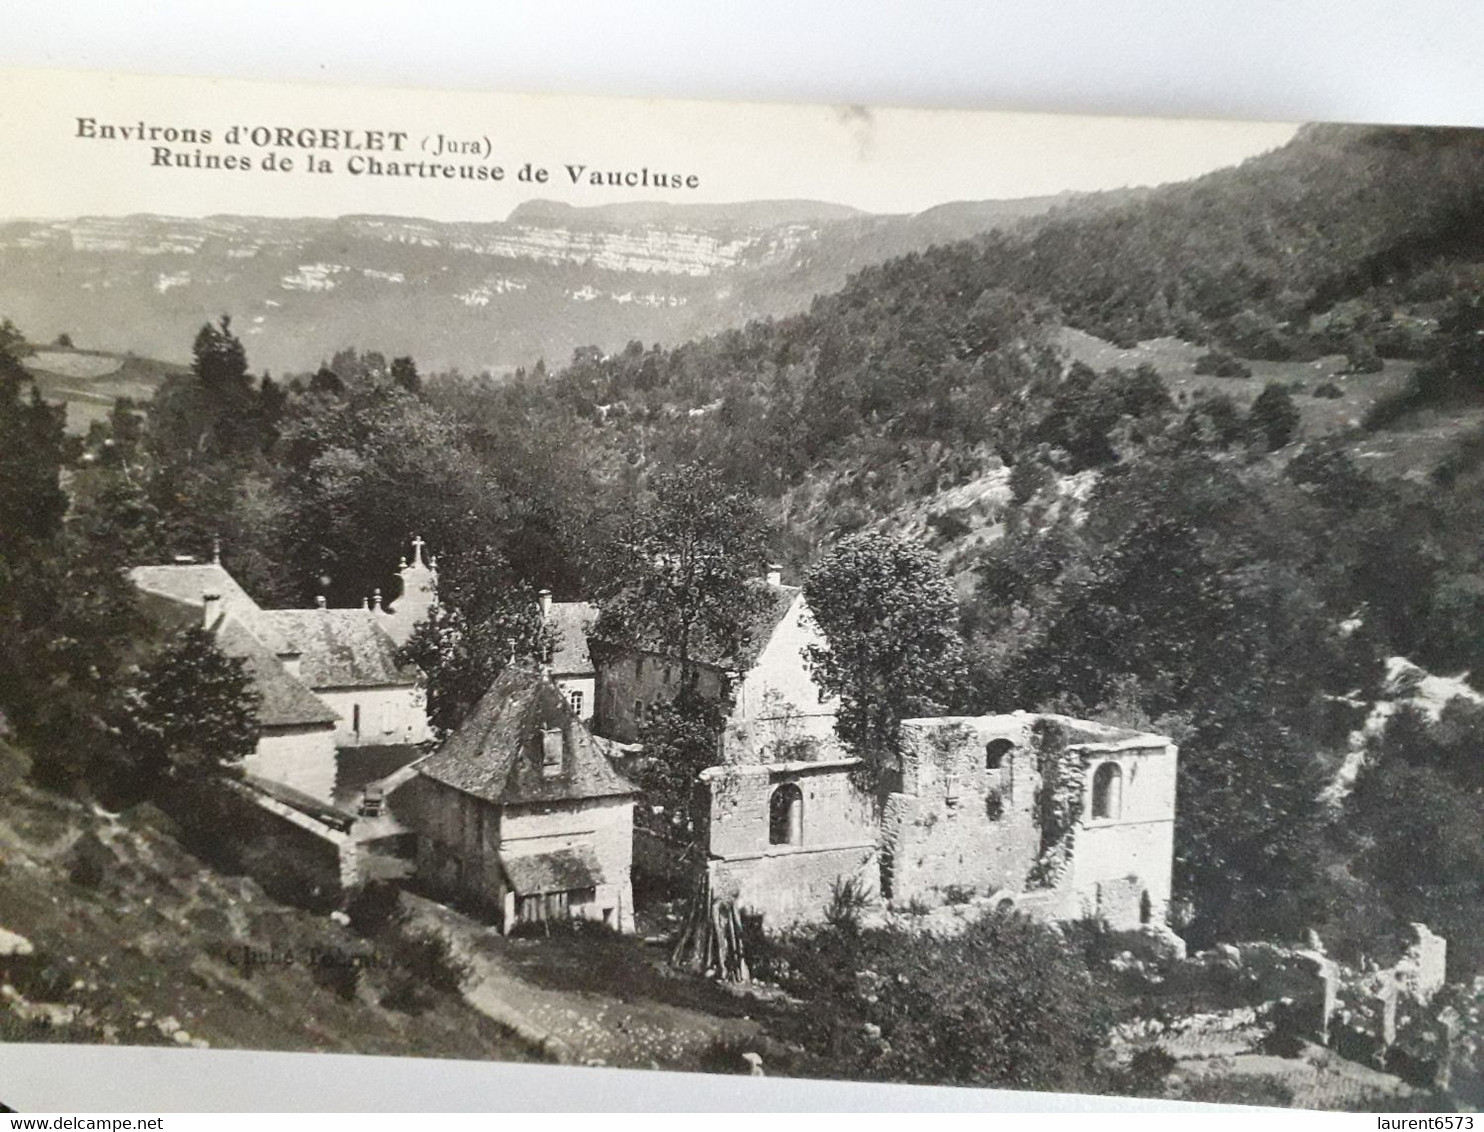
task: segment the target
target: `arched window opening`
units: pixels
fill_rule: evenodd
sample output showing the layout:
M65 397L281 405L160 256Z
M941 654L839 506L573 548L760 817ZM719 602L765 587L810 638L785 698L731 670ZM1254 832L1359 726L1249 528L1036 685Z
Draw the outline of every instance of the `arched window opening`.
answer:
M802 819L803 801L801 789L794 783L785 783L777 788L770 797L769 808L769 842L773 845L799 845L802 841Z
M1140 900L1140 923L1146 925L1151 923L1153 919L1153 903L1151 895L1147 889L1142 892Z
M1093 819L1116 819L1120 816L1121 806L1121 767L1115 762L1104 762L1097 768L1093 780L1092 815Z
M1014 743L1008 739L1001 738L993 740L986 744L986 760L985 765L987 770L998 770L1002 768L1005 759L1014 748Z

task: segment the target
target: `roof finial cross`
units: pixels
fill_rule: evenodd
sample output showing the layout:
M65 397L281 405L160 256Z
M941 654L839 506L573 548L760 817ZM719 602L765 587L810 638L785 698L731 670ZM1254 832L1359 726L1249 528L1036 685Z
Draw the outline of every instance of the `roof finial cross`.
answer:
M424 565L422 558L422 551L425 543L420 536L415 536L412 540L412 545L414 553L413 559L414 565L420 567Z

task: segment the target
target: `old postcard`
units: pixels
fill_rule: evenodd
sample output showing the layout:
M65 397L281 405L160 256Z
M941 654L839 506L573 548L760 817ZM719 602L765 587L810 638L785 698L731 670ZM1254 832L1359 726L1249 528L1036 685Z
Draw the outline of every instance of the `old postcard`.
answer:
M547 98L0 71L0 1037L6 1041L359 1053L957 1086L1343 1110L1473 1110L1484 1093L1484 136L1469 130Z

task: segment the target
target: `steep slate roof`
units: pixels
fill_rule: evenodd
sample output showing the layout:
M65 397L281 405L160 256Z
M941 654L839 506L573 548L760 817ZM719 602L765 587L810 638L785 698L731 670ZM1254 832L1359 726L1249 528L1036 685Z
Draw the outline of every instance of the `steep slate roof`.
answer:
M507 804L571 801L634 794L637 790L610 766L592 736L571 711L562 693L550 680L527 666L509 666L457 731L417 767L420 775L492 803ZM560 728L564 733L561 775L543 775L541 731Z
M363 609L280 609L260 611L253 620L269 629L261 635L274 641L281 651L300 651L300 679L311 688L364 687L413 684L419 676L415 667L396 663L397 646L379 623L375 612Z
M552 667L556 673L565 675L594 673L595 667L588 647L588 630L597 620L598 608L589 602L552 602L548 619L552 627L554 640Z
M275 654L239 621L225 614L219 621L214 635L219 648L228 655L242 659L253 687L263 699L257 715L263 727L333 725L340 717L285 669Z
M259 606L219 563L205 564L177 564L137 566L129 571L130 579L140 591L201 607L204 595L210 593L220 596L224 613L241 616L258 612Z
M264 727L333 725L338 716L306 686L287 672L271 648L266 645L235 616L224 612L210 629L216 644L225 654L242 660L253 689L261 698L257 721ZM168 632L176 632L201 623L201 601L173 598L156 591L145 590L141 596L141 606L151 621Z
M755 593L760 593L760 598L747 623L747 637L741 649L734 655L726 655L717 643L703 638L692 645L692 659L702 664L720 668L733 667L744 673L751 668L802 591L801 587L776 584L756 579L749 583ZM674 640L652 637L638 641L637 648L641 651L664 657L676 655ZM621 649L629 647L624 642L611 642Z

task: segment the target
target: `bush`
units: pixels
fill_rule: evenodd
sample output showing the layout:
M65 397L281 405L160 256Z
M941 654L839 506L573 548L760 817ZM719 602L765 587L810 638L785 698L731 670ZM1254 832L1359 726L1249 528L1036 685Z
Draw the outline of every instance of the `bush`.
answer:
M417 931L404 936L395 947L395 964L435 990L459 995L472 974L469 964L456 954L447 938L433 931Z
M1338 399L1343 397L1343 390L1335 382L1327 381L1316 386L1312 392L1312 397L1324 399Z
M73 884L89 889L98 889L107 877L109 867L117 861L113 855L94 834L88 833L80 837L73 847L69 857L69 878Z
M1053 473L1038 461L1030 458L1022 458L1012 466L1008 480L1012 501L1018 505L1028 502L1049 485L1054 478Z
M862 913L872 902L864 883L857 877L839 877L832 883L830 899L825 910L825 922L833 928L841 930L858 930Z
M943 889L944 901L949 905L960 905L967 904L973 900L975 893L972 888L960 885L949 885Z
M1130 1060L1125 1081L1130 1091L1138 1096L1164 1096L1166 1079L1176 1066L1176 1059L1163 1047L1153 1046L1137 1050Z
M952 935L890 927L845 931L827 927L799 933L779 942L788 964L783 986L809 1004L798 1016L800 1043L838 1075L876 1080L1039 1089L1070 1089L1090 1085L1096 1075L1092 1062L1103 1044L1111 1018L1106 1002L1077 953L1051 929L1020 915L991 912Z
M1250 367L1226 352L1213 350L1199 357L1194 364L1194 372L1199 375L1212 375L1218 377L1244 379L1253 376Z
M401 924L406 918L400 902L400 889L395 885L385 881L372 881L355 892L347 903L346 912L355 931L362 936L368 938L378 936L390 928Z

